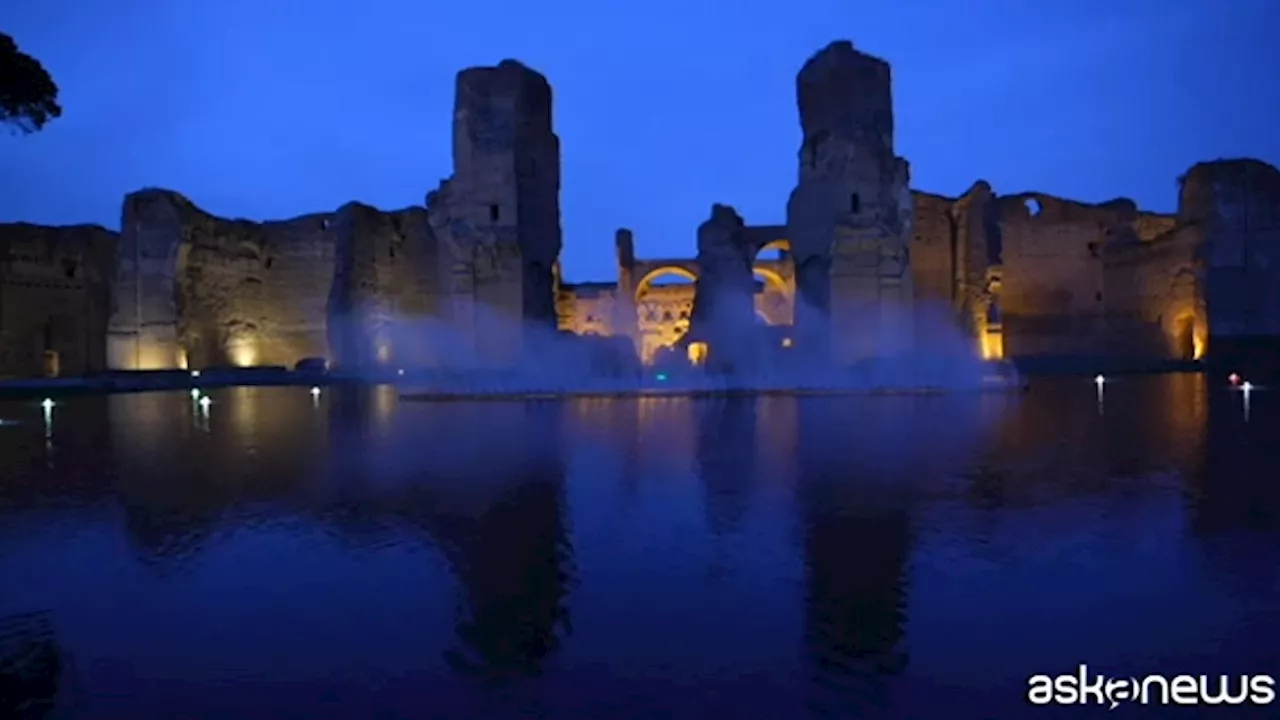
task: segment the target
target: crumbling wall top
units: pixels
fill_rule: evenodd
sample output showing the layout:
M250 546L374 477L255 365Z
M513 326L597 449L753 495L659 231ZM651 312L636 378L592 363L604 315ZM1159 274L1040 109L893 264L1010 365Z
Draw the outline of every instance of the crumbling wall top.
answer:
M996 201L1001 221L1033 221L1053 223L1104 222L1108 224L1131 223L1137 220L1139 213L1136 203L1128 198L1119 198L1096 204L1084 203L1037 192L1025 192L1016 194L998 196Z
M874 127L892 137L891 73L889 64L882 59L857 51L848 40L839 40L831 43L807 60L797 75L797 97L803 134L807 137L824 132L856 140L869 129Z
M1280 203L1280 170L1264 161L1248 158L1236 159L1223 159L1198 163L1190 168L1180 179L1178 215L1181 222L1194 222L1204 220L1221 211L1224 207L1244 204L1251 198L1256 198L1265 203Z
M540 131L550 132L552 127L552 89L546 77L516 60L507 59L494 66L480 66L463 69L456 76L455 113L468 114L474 131L486 128L499 131L514 118Z

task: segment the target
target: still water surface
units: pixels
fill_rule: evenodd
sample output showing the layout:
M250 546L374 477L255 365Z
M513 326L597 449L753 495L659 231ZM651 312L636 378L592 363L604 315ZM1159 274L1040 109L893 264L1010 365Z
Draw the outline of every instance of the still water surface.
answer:
M1025 717L1027 676L1072 672L1081 661L1108 675L1280 672L1280 433L1274 396L1255 392L1247 419L1239 396L1198 375L1171 375L1109 382L1102 404L1088 379L1037 380L1028 395L691 401L653 400L459 404L399 403L392 388L328 392L314 400L305 389L220 389L204 411L187 394L142 394L63 400L46 420L37 404L0 404L0 477L0 651L23 659L0 674L0 702L48 700L59 718L708 718L901 717L944 719ZM1112 716L1146 716L1138 706Z

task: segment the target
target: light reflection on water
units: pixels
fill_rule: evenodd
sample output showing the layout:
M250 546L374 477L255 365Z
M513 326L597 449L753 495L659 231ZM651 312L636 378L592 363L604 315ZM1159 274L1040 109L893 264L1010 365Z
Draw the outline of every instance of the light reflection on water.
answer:
M0 630L0 654L48 660L21 678L0 660L0 700L52 698L74 718L154 717L186 711L202 717L514 717L522 707L550 717L1008 717L1022 711L1027 675L1070 671L1081 661L1120 677L1157 672L1258 672L1276 668L1280 580L1280 485L1276 485L1276 410L1271 395L1254 394L1246 423L1239 398L1193 375L1108 380L1103 416L1091 378L1037 381L1028 395L691 401L675 399L455 404L399 403L393 390L230 389L213 391L205 410L184 392L60 401L47 434L38 405L0 404L0 416L20 422L0 429Z

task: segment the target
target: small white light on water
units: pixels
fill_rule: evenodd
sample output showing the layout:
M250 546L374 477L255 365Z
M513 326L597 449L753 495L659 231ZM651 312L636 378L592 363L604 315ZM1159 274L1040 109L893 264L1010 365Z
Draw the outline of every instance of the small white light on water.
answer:
M1249 381L1245 381L1242 385L1243 392L1247 393L1251 392L1254 388L1253 384Z
M1094 381L1098 386L1102 386L1106 381L1104 375L1098 374L1100 375L1095 376Z
M208 395L200 397L199 402L200 408L207 409L211 403L210 397Z
M402 368L397 370L398 375L402 376L405 374L405 370Z
M192 370L190 373L191 377L196 378L198 378L201 374L199 370Z
M313 386L310 391L310 392L313 397L319 397L321 393L321 389L317 386Z
M42 408L47 411L51 410L55 405L54 401L50 398L45 398L41 403Z
M197 388L191 388L190 393L191 397L198 400L201 396L201 391Z

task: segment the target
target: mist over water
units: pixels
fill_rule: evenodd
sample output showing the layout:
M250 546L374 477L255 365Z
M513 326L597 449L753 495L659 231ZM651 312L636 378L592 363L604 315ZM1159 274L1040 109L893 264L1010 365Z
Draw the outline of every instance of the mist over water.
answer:
M475 332L463 331L451 323L428 318L394 318L375 330L378 345L409 350L405 355L423 359L425 364L390 358L377 372L339 366L342 375L371 378L385 376L386 365L397 366L405 389L447 395L744 391L785 392L789 390L813 392L904 391L967 391L1008 385L1013 379L1011 368L979 359L976 342L959 329L949 306L917 304L909 316L884 319L869 313L866 335L854 339L867 359L845 367L830 362L830 346L804 336L804 328L765 325L755 313L741 316L728 310L741 303L719 303L695 315L689 335L708 347L706 362L696 366L688 359L686 342L678 342L663 362L644 368L629 336L581 336L554 330L542 324L524 323L480 305L473 312ZM811 315L800 307L796 315Z

